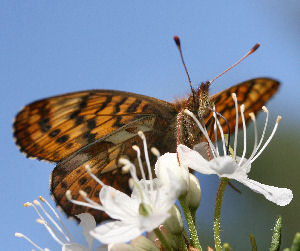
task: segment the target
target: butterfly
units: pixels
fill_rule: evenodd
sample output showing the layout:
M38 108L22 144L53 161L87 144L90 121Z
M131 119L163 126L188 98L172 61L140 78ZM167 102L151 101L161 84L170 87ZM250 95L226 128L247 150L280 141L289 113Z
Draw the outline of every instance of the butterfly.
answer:
M209 82L202 83L188 98L171 103L151 97L127 92L110 90L93 90L71 93L52 97L36 101L26 106L17 114L13 126L15 140L21 151L28 157L57 163L51 175L50 185L52 194L56 202L68 216L73 216L83 212L88 212L95 216L97 223L108 218L105 214L95 210L72 204L66 199L65 192L70 189L74 199L83 200L79 194L79 190L84 190L92 200L99 202L99 193L101 186L91 178L84 168L89 165L93 173L106 184L129 194L131 192L128 182L130 175L122 172L118 162L121 157L126 157L135 163L136 159L136 152L132 149L132 145L142 146L141 140L137 135L137 131L144 131L149 147L154 146L162 153L176 151L176 143L180 142L190 147L200 142L202 138L202 134L187 115L183 116L182 123L178 124L177 115L186 108L194 112L207 126L210 131L213 118L211 109L214 104L218 113L221 113L227 120L230 126L226 126L225 120L219 120L226 133L232 131L235 125L235 106L230 94L236 93L239 104L244 104L246 122L250 119L249 113L259 111L264 104L275 94L279 86L279 82L269 78L255 78L233 86L212 96L209 96ZM153 155L151 162L156 161Z

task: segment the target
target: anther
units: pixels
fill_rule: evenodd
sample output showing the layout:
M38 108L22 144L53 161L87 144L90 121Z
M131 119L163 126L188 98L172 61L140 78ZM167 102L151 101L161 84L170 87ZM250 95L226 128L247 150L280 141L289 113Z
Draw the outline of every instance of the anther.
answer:
M22 238L25 236L21 233L17 232L15 233L15 237Z
M128 165L124 165L122 168L122 174L126 174L130 172L130 166Z
M134 150L138 152L140 150L138 146L136 145L134 145L132 146L133 150Z
M154 147L150 147L152 148L150 149L153 155L155 155L158 159L160 157L160 153L158 149Z
M264 107L263 105L262 110L267 113L268 111L267 107L265 105Z
M42 202L46 202L46 199L44 197L40 196L38 197Z
M24 207L28 207L32 206L32 203L28 202L26 202L25 204L24 202Z
M281 121L282 117L280 116L281 115L277 116L276 122L277 124Z
M145 136L143 132L142 131L138 131L138 133L139 137L143 140L145 140Z
M86 198L84 197L88 197L86 192L82 191L84 190L79 190L79 193L82 197Z
M69 190L67 190L65 194L67 199L70 201L72 200L72 198L71 191Z
M41 204L36 200L33 201L34 204L39 206Z
M40 224L45 225L46 223L46 221L41 219L37 219L36 222Z
M237 98L236 93L233 93L231 94L233 99L236 100Z
M87 172L91 172L91 169L89 165L85 165L85 168Z
M122 158L119 159L119 164L122 165L126 166L127 165L131 165L131 163L128 159Z
M243 103L240 107L242 113L244 113L245 109L245 107Z
M255 120L255 115L252 111L251 113L249 113L250 118L253 120Z

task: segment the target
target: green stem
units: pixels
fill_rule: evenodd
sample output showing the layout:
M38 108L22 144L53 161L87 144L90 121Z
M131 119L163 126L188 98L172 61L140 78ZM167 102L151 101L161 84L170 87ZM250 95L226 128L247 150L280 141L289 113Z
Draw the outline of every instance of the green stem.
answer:
M228 183L229 179L225 178L221 178L216 198L215 210L214 215L214 235L215 247L216 251L222 251L222 247L220 233L220 221L221 209L222 205L223 197L227 183Z
M181 206L183 211L188 225L192 243L193 247L194 247L202 251L202 249L199 241L197 232L192 215L186 201L186 199L183 195L179 200Z
M173 251L173 249L168 242L165 237L162 233L157 227L155 230L154 228L154 232L156 236L157 236L160 241L162 245L165 249L167 251Z
M183 235L181 235L180 237L179 235L180 241L180 245L181 249L180 250L184 251L188 251L185 241L185 239Z

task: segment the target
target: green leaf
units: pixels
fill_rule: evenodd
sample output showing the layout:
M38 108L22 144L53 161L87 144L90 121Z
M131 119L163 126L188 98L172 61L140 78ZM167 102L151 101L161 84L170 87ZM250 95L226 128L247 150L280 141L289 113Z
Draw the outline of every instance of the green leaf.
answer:
M251 233L249 236L252 249L252 251L257 251L257 247L255 238Z
M277 220L276 220L273 232L273 234L270 249L268 250L273 251L279 251L280 246L281 242L281 235L282 221L282 217L280 216L278 216Z
M295 235L291 249L291 251L300 251L300 233L299 232L295 234L297 235Z

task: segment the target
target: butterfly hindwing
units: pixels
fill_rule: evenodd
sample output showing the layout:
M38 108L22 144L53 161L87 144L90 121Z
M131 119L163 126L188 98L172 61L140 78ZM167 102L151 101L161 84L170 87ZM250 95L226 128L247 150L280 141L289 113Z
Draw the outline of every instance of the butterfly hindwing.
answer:
M107 216L96 211L85 207L75 205L69 202L65 196L66 191L70 190L74 198L78 200L83 200L79 194L79 190L85 191L90 199L99 203L99 192L101 189L101 185L91 178L85 169L86 164L90 167L93 174L106 184L112 186L116 189L129 194L130 190L128 182L130 177L129 173L123 173L118 163L119 158L121 157L130 159L133 163L137 164L136 157L136 152L132 149L132 145L137 145L142 149L142 141L137 135L137 131L143 131L147 139L149 145L161 144L157 146L159 150L164 151L168 145L163 145L165 135L168 134L168 127L163 127L162 120L153 114L153 115L142 118L129 123L108 135L84 147L61 162L56 166L52 173L51 180L51 190L56 202L60 205L67 215L72 216L84 212L92 213L95 217L97 222L103 221ZM175 146L175 142L169 142L171 147ZM170 151L176 149L166 149Z
M176 112L172 104L153 98L141 95L118 91L104 90L93 90L67 94L41 100L31 103L21 110L16 117L14 124L14 134L17 144L24 153L29 157L35 157L46 160L58 162L85 146L105 136L118 129L126 124L139 118L151 114L160 114L162 117L170 119L175 117Z

